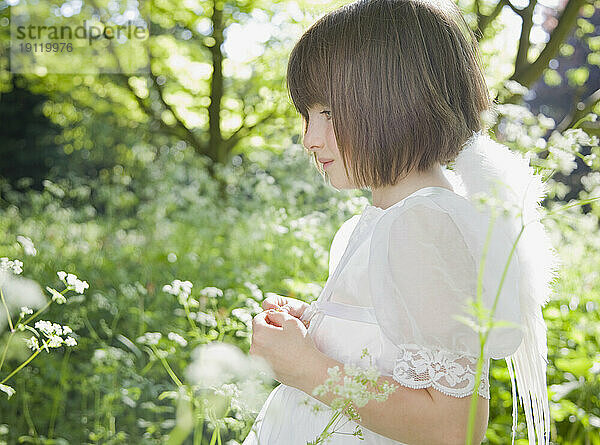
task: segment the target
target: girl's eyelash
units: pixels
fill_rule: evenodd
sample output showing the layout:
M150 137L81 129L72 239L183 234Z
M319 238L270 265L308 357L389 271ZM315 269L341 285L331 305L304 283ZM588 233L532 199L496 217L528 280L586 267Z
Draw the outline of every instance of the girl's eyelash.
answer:
M331 111L327 110L324 110L320 113L322 114L326 114L328 118L331 118Z

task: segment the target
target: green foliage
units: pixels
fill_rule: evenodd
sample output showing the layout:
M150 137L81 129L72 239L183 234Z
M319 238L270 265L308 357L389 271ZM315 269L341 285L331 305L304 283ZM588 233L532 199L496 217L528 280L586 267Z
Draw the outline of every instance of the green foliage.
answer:
M34 241L38 255L24 258L24 275L54 287L58 286L56 270L65 269L85 278L91 284L85 296L69 298L64 305L49 308L48 318L70 326L79 335L77 348L70 354L41 355L15 377L13 385L17 392L10 401L0 400L0 418L7 419L11 441L21 436L62 438L71 443L161 443L175 424L175 407L173 399L158 397L174 385L159 362L143 354L136 339L146 332L180 333L191 343L170 354L168 359L176 374L182 376L194 346L219 339L249 349L249 326L230 313L236 308L244 307L248 298L261 302L264 290L309 300L315 299L327 276L327 251L336 227L366 203L366 198L341 196L319 184L320 176L310 168L308 155L297 145L292 145L283 157L264 152L255 161L228 168L221 173L228 179L233 205L224 207L217 197L217 186L207 175L204 163L185 143L161 149L138 146L135 150L135 167L104 170L95 180L74 178L45 182L44 191L24 194L12 190L6 182L2 187L2 209L0 213L1 251L8 257L24 257L16 236L23 233ZM193 311L212 315L219 326L201 325L201 336L192 335L187 317L176 298L161 290L176 277L192 281L196 288L215 286L225 291L215 307L204 299ZM26 404L29 415L20 415Z
M10 442L20 437L61 438L70 443L162 443L176 426L177 388L156 354L146 354L138 338L148 332L161 332L165 342L161 347L173 372L182 379L194 347L220 339L246 350L249 346L249 321L231 312L237 308L248 308L248 298L258 304L267 291L309 300L316 297L327 276L327 252L334 232L345 219L359 211L368 201L360 192L337 193L324 185L301 147L288 142L289 147L281 157L268 151L256 152L239 165L221 169L233 199L226 207L217 197L217 185L206 173L205 164L184 143L160 148L139 144L132 148L132 167L118 167L102 171L96 179L72 178L45 182L43 192L16 193L6 182L2 187L2 209L0 213L1 251L11 259L25 256L16 235L31 237L39 254L25 257L24 276L57 287L56 270L69 270L91 283L86 295L70 297L65 304L49 308L48 318L72 327L79 335L77 347L69 353L42 354L14 378L15 396L0 401L0 416L8 424ZM572 443L576 440L595 440L600 412L598 369L599 358L598 276L594 266L600 259L596 204L588 215L573 207L564 218L548 224L564 264L553 301L543 310L548 324L549 352L549 382L555 443ZM504 362L494 360L491 372L492 402L487 442L504 444L511 431L511 398L508 375ZM580 133L553 138L545 159L539 146L531 163L568 172L574 167L570 160L586 141ZM195 289L214 286L224 291L218 300L195 296L197 304L189 307L199 330L194 331L177 298L161 289L175 278L192 281ZM513 133L515 141L505 141L517 150L548 121L518 113L507 107L503 120L520 119L522 133ZM219 429L222 440L242 439L250 423L223 423ZM214 431L208 419L194 429L208 441ZM593 172L581 197L598 194ZM188 341L185 347L165 339L172 331ZM518 423L517 438L525 438L524 422ZM554 199L560 186L551 180ZM10 365L18 364L17 356L7 359Z

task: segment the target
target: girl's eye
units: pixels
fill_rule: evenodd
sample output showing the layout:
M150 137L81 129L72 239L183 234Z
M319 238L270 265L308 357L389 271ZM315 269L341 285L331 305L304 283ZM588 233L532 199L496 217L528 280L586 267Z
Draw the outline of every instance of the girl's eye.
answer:
M325 110L321 112L321 114L325 114L326 115L328 120L332 119L331 118L331 111L327 110Z

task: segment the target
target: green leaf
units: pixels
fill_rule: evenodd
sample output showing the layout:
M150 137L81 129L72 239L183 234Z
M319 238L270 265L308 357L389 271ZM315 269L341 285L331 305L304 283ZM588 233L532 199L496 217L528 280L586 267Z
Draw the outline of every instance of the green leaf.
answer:
M557 358L555 361L555 366L562 371L569 372L578 377L581 376L585 376L593 365L593 363L591 359L585 357L571 358Z
M562 82L562 77L556 70L548 69L546 70L545 70L543 75L544 81L548 86L559 86Z
M570 69L566 71L567 77L571 86L581 86L585 84L589 77L589 69L586 67L582 67L575 69Z

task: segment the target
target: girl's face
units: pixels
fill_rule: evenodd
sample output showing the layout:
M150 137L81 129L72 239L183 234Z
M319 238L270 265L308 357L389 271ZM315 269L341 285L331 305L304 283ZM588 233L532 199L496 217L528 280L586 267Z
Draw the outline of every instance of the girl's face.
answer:
M333 128L330 109L322 105L318 104L308 109L309 117L309 123L307 127L303 118L305 133L303 139L303 144L308 151L316 153L317 159L322 166L332 186L338 190L355 188L345 172L341 155L338 148Z

